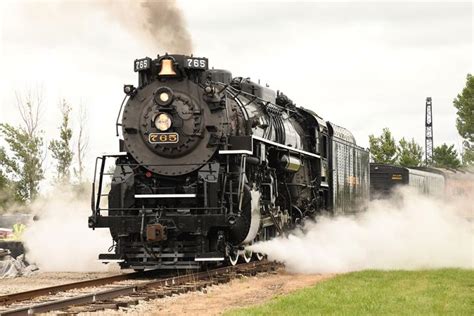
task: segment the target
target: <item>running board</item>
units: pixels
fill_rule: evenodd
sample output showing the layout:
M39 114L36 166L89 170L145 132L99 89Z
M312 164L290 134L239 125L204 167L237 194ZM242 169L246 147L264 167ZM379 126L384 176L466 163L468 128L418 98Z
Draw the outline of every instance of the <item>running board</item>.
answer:
M103 263L114 263L112 262L118 263L126 261L120 256L121 255L110 253L106 253L108 254L99 254L98 261L102 262Z
M196 194L135 194L135 198L139 199L154 198L162 199L165 198L178 198L176 199L183 198L195 198L196 196Z
M195 261L199 262L208 261L224 261L225 258L224 257L221 253L215 252L210 252L212 253L207 253L197 254L195 258Z
M99 259L96 261L100 261L98 262L106 264L109 263L121 263L125 261L124 259L102 259L104 260Z

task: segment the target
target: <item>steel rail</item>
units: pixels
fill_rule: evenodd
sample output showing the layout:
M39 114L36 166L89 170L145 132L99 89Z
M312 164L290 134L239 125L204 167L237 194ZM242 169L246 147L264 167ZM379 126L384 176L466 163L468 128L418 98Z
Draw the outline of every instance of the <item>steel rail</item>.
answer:
M190 282L209 280L215 277L232 273L245 272L252 268L256 272L275 265L274 263L266 261L258 261L254 262L246 263L233 266L228 266L194 274L193 273L151 281L136 285L132 285L115 288L69 298L56 300L8 310L0 313L0 315L29 315L62 309L70 306L77 305L90 304L123 296L158 287L166 287L183 285Z
M138 278L141 277L145 277L155 271L151 270L149 271L128 273L106 277L64 284L42 288L0 296L0 305L8 305L18 301L28 300L36 297L46 295L50 295L56 293L73 289L79 289L81 288L97 286L109 284L115 282Z

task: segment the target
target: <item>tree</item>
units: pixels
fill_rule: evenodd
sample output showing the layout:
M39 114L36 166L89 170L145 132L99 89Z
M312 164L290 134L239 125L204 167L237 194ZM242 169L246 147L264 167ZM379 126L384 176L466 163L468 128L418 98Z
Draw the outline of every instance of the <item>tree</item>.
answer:
M9 181L9 180L6 175L7 171L7 165L6 161L7 157L5 150L3 147L0 147L0 191L6 186Z
M465 140L463 143L462 163L465 165L474 165L474 143L471 144L469 141Z
M52 156L57 162L56 168L57 172L57 180L61 183L68 183L70 180L70 169L72 161L73 156L73 152L70 146L72 135L72 130L70 126L70 116L71 108L67 102L63 99L60 104L60 108L62 116L62 122L60 128L59 139L53 140L50 142L49 149L51 150Z
M465 139L469 140L470 142L474 142L474 78L471 74L467 74L467 79L466 86L463 90L461 94L458 94L457 98L455 98L453 103L457 110L457 115L456 126L460 135Z
M42 167L43 163L43 137L39 134L30 135L23 127L16 128L9 124L0 124L0 133L4 135L6 143L8 144L13 155L12 157L4 156L2 163L7 169L11 171L11 175L10 180L14 183L20 200L24 202L34 200L38 193L40 181L44 178L44 172Z
M13 182L6 175L11 172L8 168L6 160L7 158L5 150L3 147L0 147L0 213L3 211L8 210L8 207L15 202L18 202L17 197L15 193L14 186Z
M79 185L84 181L84 164L85 156L87 152L88 143L89 139L86 127L87 123L87 112L85 107L81 104L79 111L79 115L77 143L76 149L77 151L76 155L77 161L77 168L74 168L74 173L77 178Z
M421 146L417 144L413 138L410 142L406 141L404 137L399 141L399 145L397 148L398 164L405 167L413 167L420 166L422 162L423 150Z
M11 211L11 205L18 205L23 204L19 196L17 195L16 191L15 183L10 180L6 175L3 170L0 170L0 214L5 211ZM1 165L1 160L0 163Z
M375 163L381 163L394 164L397 160L397 153L396 142L388 128L384 128L382 133L378 138L373 135L369 135L369 139L371 155Z
M457 169L461 166L461 162L458 158L458 152L454 149L454 145L449 146L445 143L440 146L436 147L433 152L433 161L435 166L437 167Z
M35 92L29 91L24 95L16 93L17 105L23 125L16 127L9 124L0 124L0 132L9 148L8 155L6 150L2 149L1 158L2 169L7 172L2 174L8 179L9 188L14 186L17 199L23 202L31 201L37 196L40 182L44 177L43 165L44 157L42 131L39 130L39 125L43 101L41 89L36 89Z
M42 89L37 88L34 93L30 90L24 95L16 92L17 107L19 111L21 118L23 122L23 128L26 134L30 136L34 136L42 132L38 131L39 127L39 123L41 115L43 102L43 98Z
M474 77L470 74L467 75L466 85L463 89L462 93L460 94L454 99L453 104L457 111L456 126L460 135L466 140L463 143L463 164L474 164Z
M11 182L9 180L4 174L2 170L0 170L0 213L4 210L5 210L10 201L12 200L10 194L10 186Z

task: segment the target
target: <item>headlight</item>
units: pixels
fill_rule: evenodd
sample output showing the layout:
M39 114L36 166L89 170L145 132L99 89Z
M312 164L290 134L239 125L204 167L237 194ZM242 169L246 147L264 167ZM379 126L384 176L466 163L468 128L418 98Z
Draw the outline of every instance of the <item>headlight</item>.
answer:
M170 88L166 87L162 87L156 90L155 92L154 101L157 105L162 106L167 106L171 104L173 100L173 92Z
M170 95L166 92L161 92L159 95L160 102L161 100L163 103L167 103L169 101L170 97Z
M154 121L154 123L157 129L164 132L170 128L172 123L171 118L168 114L164 113L160 113L162 114L157 115Z

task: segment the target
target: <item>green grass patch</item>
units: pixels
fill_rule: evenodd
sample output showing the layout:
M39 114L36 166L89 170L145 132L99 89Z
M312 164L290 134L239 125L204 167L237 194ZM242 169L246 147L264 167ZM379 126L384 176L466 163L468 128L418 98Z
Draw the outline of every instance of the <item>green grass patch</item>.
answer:
M441 269L439 270L407 271L363 271L344 274L286 296L277 297L265 304L254 307L232 310L225 314L226 316L245 315L324 315L328 314L347 315L443 315L474 315L474 270L452 269Z

